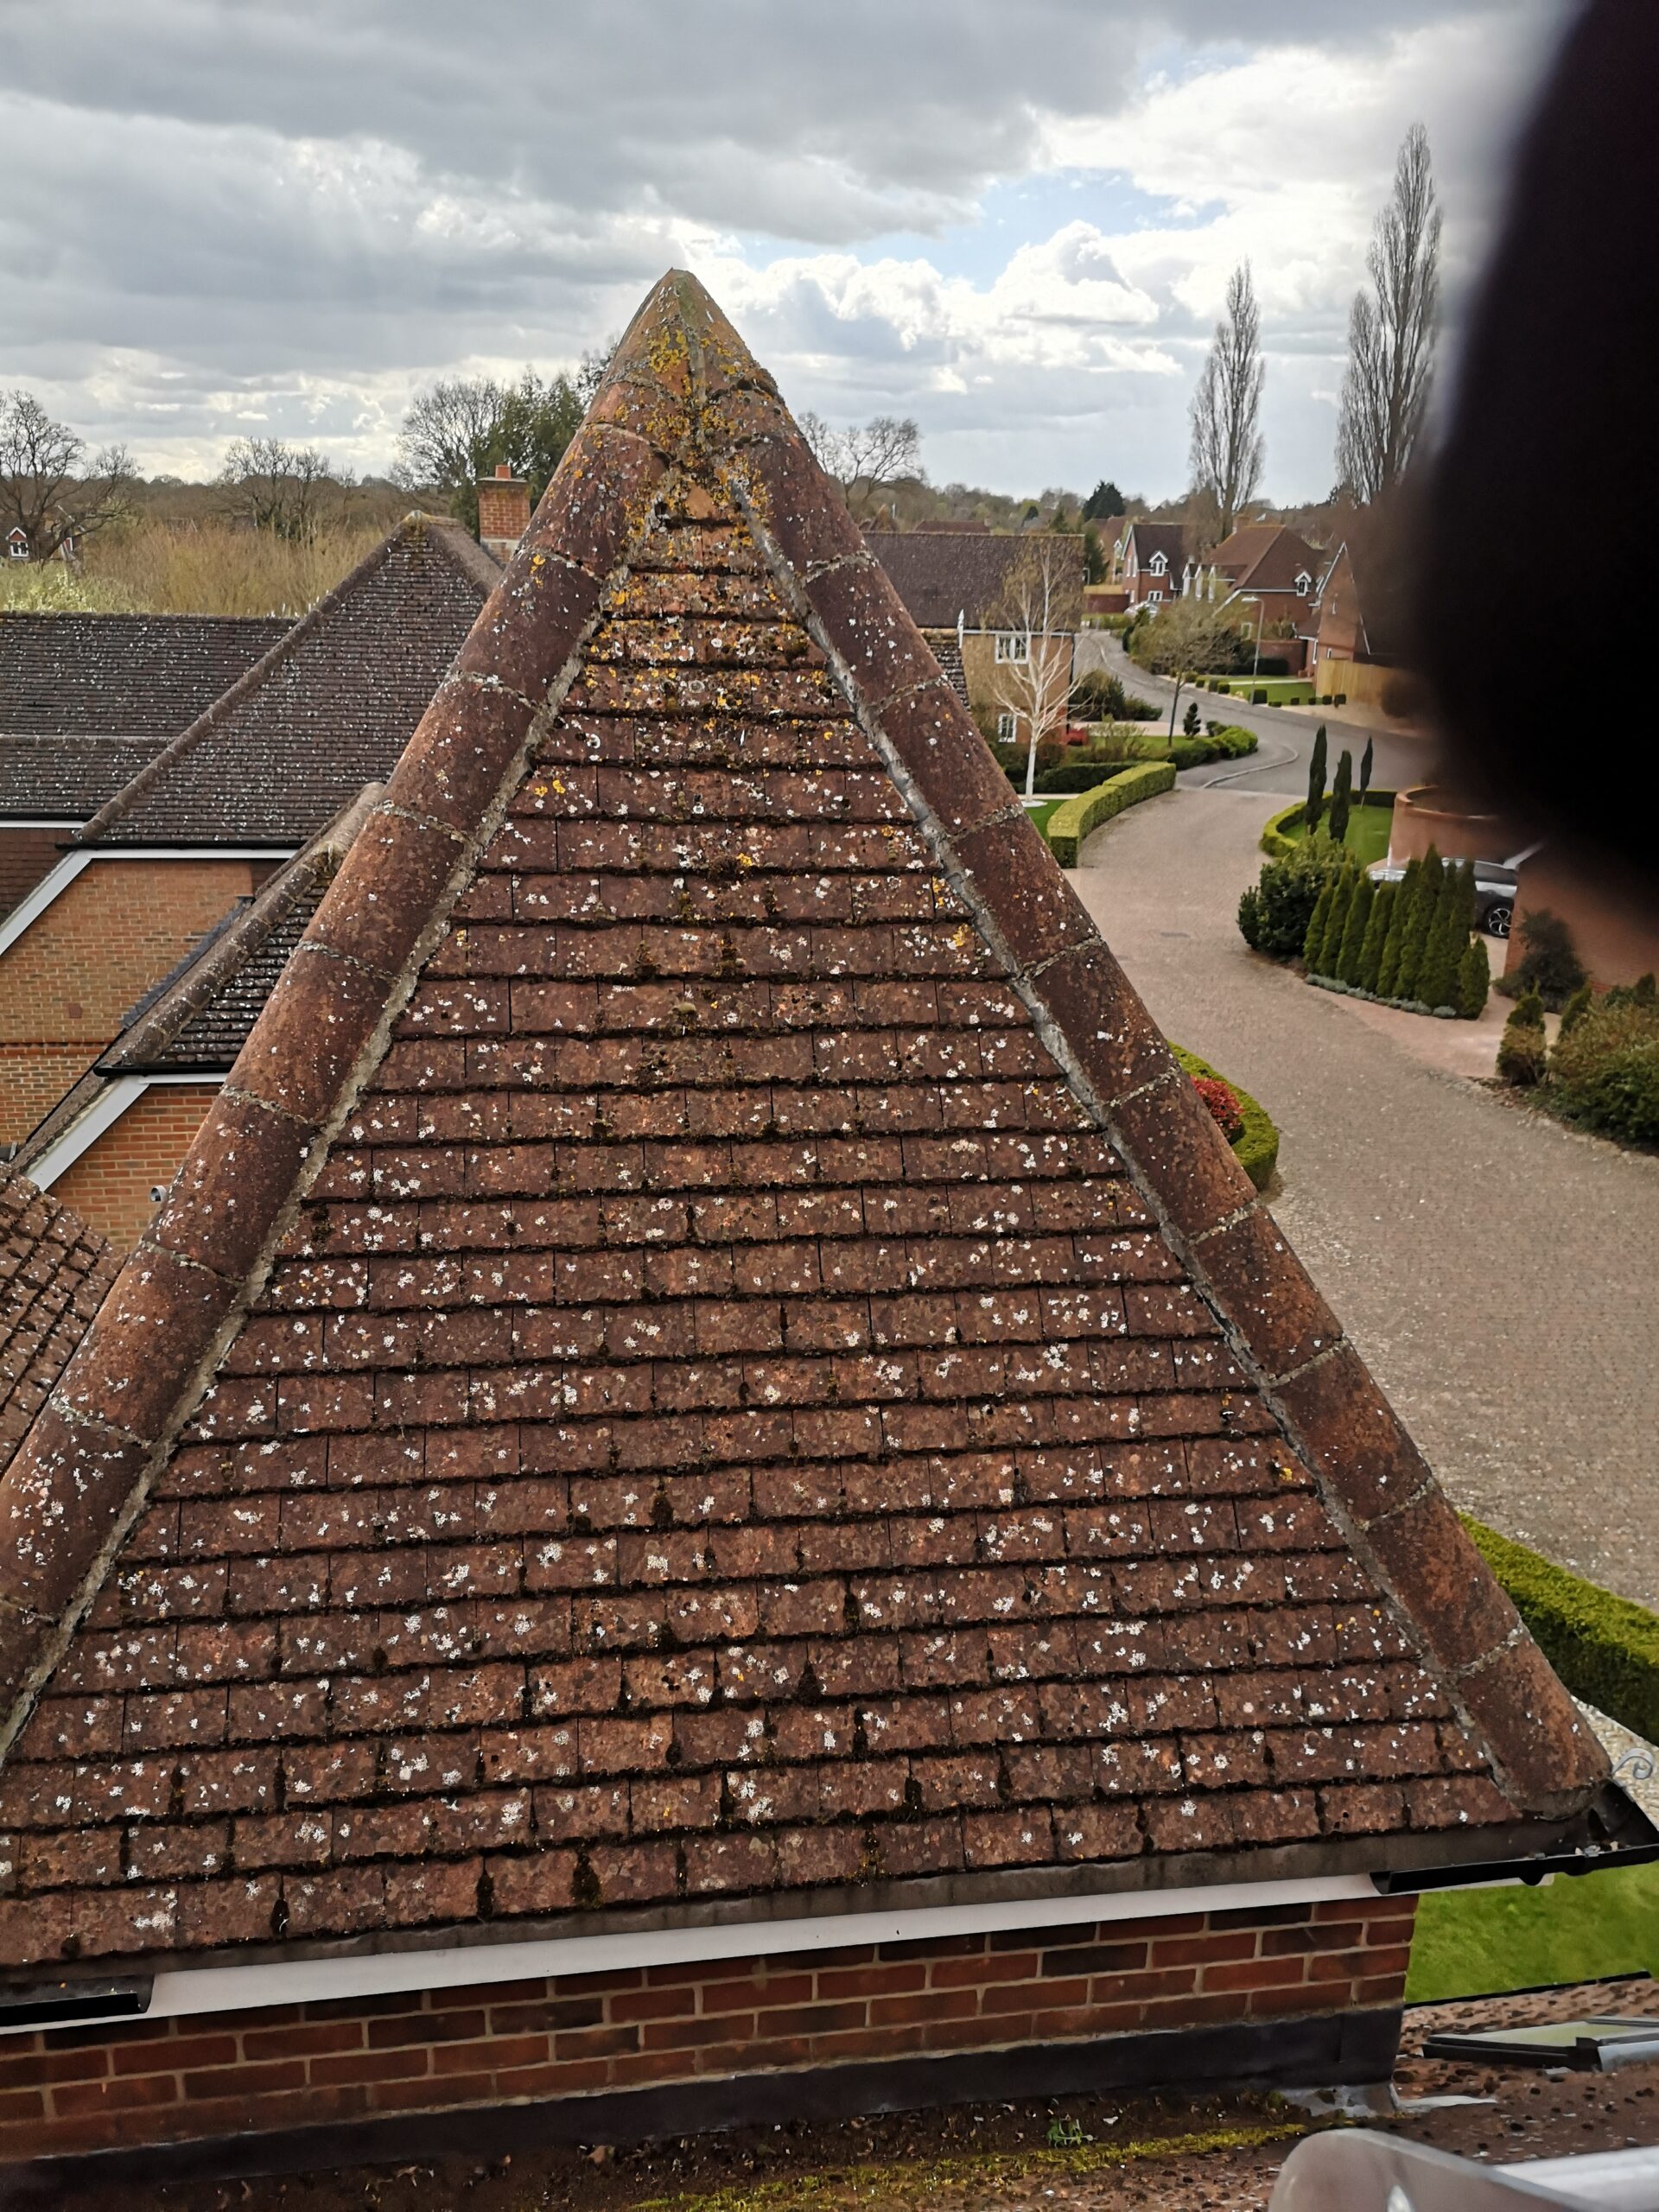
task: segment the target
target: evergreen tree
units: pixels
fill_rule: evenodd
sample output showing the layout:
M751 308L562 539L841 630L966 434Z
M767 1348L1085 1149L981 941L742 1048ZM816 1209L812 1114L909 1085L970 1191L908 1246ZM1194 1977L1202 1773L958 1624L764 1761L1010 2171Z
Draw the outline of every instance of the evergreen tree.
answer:
M1542 1000L1535 990L1527 990L1516 1002L1506 1023L1498 1048L1497 1068L1500 1078L1512 1085L1529 1086L1542 1081L1547 1069L1548 1051Z
M1371 993L1377 993L1381 966L1397 888L1393 883L1383 883L1377 887L1367 925L1357 979L1359 987Z
M1374 765L1374 740L1369 735L1360 765L1359 792L1362 804L1370 790Z
M1189 703L1182 725L1183 734L1189 739L1197 739L1200 734L1200 716L1198 702L1194 701Z
M1330 808L1329 834L1333 844L1340 845L1344 842L1351 808L1352 760L1351 752L1345 748L1340 755L1334 779Z
M1567 1037L1594 1005L1594 995L1592 986L1586 981L1570 996L1562 1010L1557 1043Z
M1369 874L1362 873L1357 876L1332 970L1340 980L1352 986L1360 982L1362 953L1376 888Z
M1463 898L1460 868L1447 862L1443 871L1442 889L1425 948L1416 995L1433 1008L1455 1005L1458 977L1462 952L1468 941L1468 932L1462 921Z
M1388 933L1379 966L1377 995L1389 999L1399 995L1397 986L1398 975L1412 925L1412 918L1419 893L1421 874L1421 862L1415 857L1409 861L1391 905Z
M1313 971L1328 977L1337 976L1338 957L1357 886L1357 874L1345 866L1335 878L1333 895L1322 941L1318 947Z
M1319 963L1337 891L1338 880L1334 875L1328 878L1321 888L1312 915L1303 944L1303 957L1310 973L1322 973Z
M1305 832L1310 836L1317 831L1325 807L1327 751L1326 728L1321 723L1317 731L1310 758L1307 798L1304 812Z
M1424 858L1408 934L1404 943L1394 995L1402 1000L1419 999L1424 967L1443 892L1445 872L1436 849L1432 845Z
M1490 986L1490 972L1485 946L1478 937L1471 936L1466 942L1458 970L1456 1003L1460 1018L1471 1020L1478 1018L1487 1001Z

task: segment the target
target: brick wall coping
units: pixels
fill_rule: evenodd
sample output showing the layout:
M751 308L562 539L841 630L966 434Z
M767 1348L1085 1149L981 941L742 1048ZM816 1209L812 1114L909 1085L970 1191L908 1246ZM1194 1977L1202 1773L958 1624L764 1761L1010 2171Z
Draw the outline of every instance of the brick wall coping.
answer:
M1591 1810L1609 1780L1606 1759L1459 1524L1426 1463L1247 1181L1099 933L1053 861L765 375L696 281L676 270L660 281L634 320L516 560L479 620L450 680L406 749L375 818L380 836L359 838L279 984L175 1186L0 1489L0 1671L9 1688L3 1741L21 1727L145 1503L152 1484L259 1292L320 1163L371 1074L471 872L571 683L604 592L680 463L712 472L742 513L780 597L820 650L955 895L964 904L1077 1100L1111 1143L1171 1251L1213 1314L1243 1376L1315 1480L1325 1510L1492 1773L1512 1820L1468 1821L1431 1844L1442 1865L1499 1856L1492 1840L1536 1851L1568 1821L1594 1833ZM1358 1845L1376 1866L1408 1859L1412 1837L1394 1829ZM1173 1866L1157 1853L1135 1859L1131 1879L1165 1889ZM1346 1839L1325 1837L1323 1866L1345 1865ZM853 1888L824 1896L836 1911L862 1901ZM237 1161L233 1191L216 1179L226 1155Z
M701 1921L660 1914L584 1914L582 1934L426 1944L373 1952L340 1951L296 1958L293 1947L256 1963L241 1950L230 1961L124 1974L121 1961L108 1961L88 1982L148 1991L139 2014L128 2008L78 2020L76 2025L226 2013L296 2004L335 2003L403 1993L496 1986L534 1980L904 1942L918 1943L1018 1930L1135 1923L1221 1912L1243 1913L1349 1900L1376 1903L1379 1894L1369 1875L1355 1872L1272 1880L1198 1878L1192 1885L1105 1895L1100 1889L941 1904L801 1914L798 1897L768 1917L752 1900L706 1908ZM40 2025L22 2011L0 2024L0 2041ZM594 1927L607 1921L619 1923L603 1933Z

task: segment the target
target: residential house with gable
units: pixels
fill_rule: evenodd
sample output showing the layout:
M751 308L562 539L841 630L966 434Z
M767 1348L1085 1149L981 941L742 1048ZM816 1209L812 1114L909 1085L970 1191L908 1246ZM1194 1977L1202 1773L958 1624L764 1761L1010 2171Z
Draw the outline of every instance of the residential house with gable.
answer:
M1191 589L1196 562L1197 536L1192 525L1183 522L1156 522L1137 518L1128 525L1119 569L1119 582L1127 592L1129 608L1157 608Z
M109 1050L143 1000L370 783L387 776L500 571L460 524L416 514L399 524L337 588L282 633L228 688L150 756L74 835L54 867L0 925L0 1145L19 1146Z
M1048 673L1045 693L1058 700L1069 696L1084 607L1084 554L1082 537L1065 533L925 530L868 533L867 543L884 568L908 612L982 729L1011 741L1020 736L1015 727L1020 710L1007 702L1022 696L1024 686L1007 681L1009 665L1039 660Z
M1397 2041L1415 1887L1613 1864L1656 1841L1061 874L766 375L694 278L671 271L634 319L525 538L301 937L174 1184L0 1482L0 1822L11 1841L0 1936L14 2073L0 2146L41 2188L178 2158L419 2157L436 2142L612 2141L763 2117L1126 2085L1384 2081Z

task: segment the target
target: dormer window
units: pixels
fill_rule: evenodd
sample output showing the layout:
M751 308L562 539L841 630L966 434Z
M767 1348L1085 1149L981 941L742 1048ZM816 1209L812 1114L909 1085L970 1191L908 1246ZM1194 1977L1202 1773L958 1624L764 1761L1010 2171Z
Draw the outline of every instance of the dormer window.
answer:
M1312 587L1312 576L1305 570L1298 573L1295 581L1295 588L1299 596L1306 597Z
M6 550L8 556L13 559L27 560L29 556L29 543L27 536L21 527L14 527L8 535L6 542Z
M997 662L1026 663L1030 659L1029 638L1026 632L996 632L995 641L995 658Z
M1153 556L1149 563L1149 572L1153 575L1161 577L1166 573L1168 566L1167 556L1160 551Z

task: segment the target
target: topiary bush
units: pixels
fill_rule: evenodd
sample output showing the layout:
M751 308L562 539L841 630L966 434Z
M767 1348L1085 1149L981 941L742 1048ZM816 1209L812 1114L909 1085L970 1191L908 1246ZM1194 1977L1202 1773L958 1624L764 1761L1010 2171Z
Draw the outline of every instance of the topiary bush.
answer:
M1535 992L1528 992L1516 1003L1505 1025L1497 1053L1497 1071L1502 1081L1516 1087L1531 1087L1542 1082L1548 1071L1548 1048L1541 1000Z
M1616 1000L1612 994L1580 1014L1570 1028L1564 1024L1548 1062L1549 1103L1573 1121L1628 1142L1659 1144L1659 1004L1637 998L1633 992ZM1511 1027L1535 995L1529 994L1510 1017Z
M1302 952L1319 894L1337 870L1340 857L1322 841L1302 841L1285 856L1265 863L1257 882L1242 893L1238 911L1239 927L1247 943L1254 950L1279 961L1293 959Z

